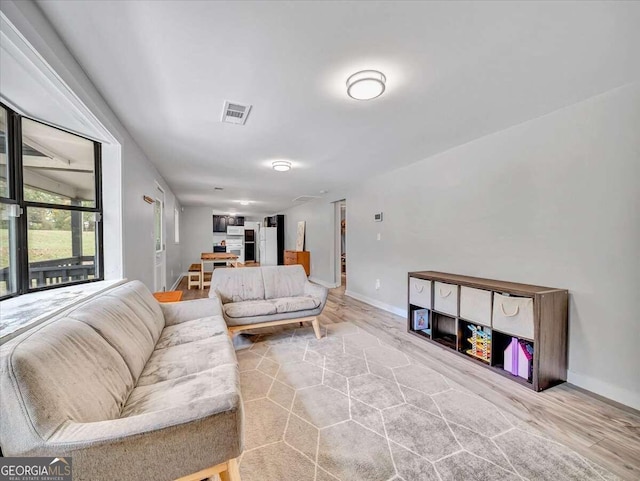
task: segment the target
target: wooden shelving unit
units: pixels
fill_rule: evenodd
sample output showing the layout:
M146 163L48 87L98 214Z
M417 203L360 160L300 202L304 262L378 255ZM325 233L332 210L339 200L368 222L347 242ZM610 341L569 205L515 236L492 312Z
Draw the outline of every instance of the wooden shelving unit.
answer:
M566 380L567 356L568 294L567 290L430 271L421 271L408 273L408 332L496 372L536 391L541 391ZM505 360L505 349L511 355Z

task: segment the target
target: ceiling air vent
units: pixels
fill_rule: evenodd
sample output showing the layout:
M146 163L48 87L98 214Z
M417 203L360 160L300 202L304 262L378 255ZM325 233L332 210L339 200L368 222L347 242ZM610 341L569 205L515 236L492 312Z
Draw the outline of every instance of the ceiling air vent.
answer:
M252 107L251 105L243 105L236 103L232 103L226 100L224 107L221 121L223 122L235 124L240 125L244 125Z
M314 199L321 198L318 196L307 195L303 195L293 199L292 202L306 202L310 201Z

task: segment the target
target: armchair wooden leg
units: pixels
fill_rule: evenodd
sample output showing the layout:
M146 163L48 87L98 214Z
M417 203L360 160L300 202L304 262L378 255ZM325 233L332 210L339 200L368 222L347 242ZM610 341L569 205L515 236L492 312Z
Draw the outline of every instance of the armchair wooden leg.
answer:
M220 473L221 481L241 481L239 467L238 463L237 458L233 458L235 459L230 459L227 463L227 470Z
M186 476L180 478L174 481L201 481L212 477L218 475L221 481L241 481L239 467L237 458L234 458L227 461Z
M321 335L320 327L319 322L317 317L316 316L312 322L312 325L317 339L320 340L322 336Z

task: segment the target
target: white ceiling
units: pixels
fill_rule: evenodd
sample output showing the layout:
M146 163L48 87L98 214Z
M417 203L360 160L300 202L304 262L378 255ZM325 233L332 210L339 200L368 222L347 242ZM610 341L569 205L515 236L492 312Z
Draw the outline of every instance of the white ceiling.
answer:
M37 2L89 76L184 205L203 205L230 212L234 200L247 199L257 201L249 209L235 204L237 213L260 215L289 207L298 195L319 195L320 190L337 191L368 177L413 163L442 151L638 79L640 71L637 48L640 43L640 3L481 2L305 2L41 1ZM348 75L364 68L380 69L388 78L386 93L371 102L359 102L346 97L344 84ZM245 127L220 123L221 110L225 100L254 105ZM294 161L293 171L278 174L267 167L268 161L282 158Z

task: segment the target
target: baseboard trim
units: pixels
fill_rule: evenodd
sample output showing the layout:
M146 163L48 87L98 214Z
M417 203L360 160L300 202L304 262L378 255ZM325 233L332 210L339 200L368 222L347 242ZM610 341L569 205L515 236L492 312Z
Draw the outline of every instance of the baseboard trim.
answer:
M583 390L587 391L605 399L613 401L636 411L640 411L640 395L628 389L622 388L586 375L581 374L568 370L567 375L567 382Z
M176 289L183 277L187 276L189 274L187 273L181 273L178 277L174 284L171 286L170 290L176 290Z
M330 289L336 288L340 286L340 284L333 283L329 283L319 279L311 277L307 278L312 282L321 285Z
M352 291L346 290L345 295L353 298L360 301L394 314L406 318L407 314L407 311L389 304L387 304Z

